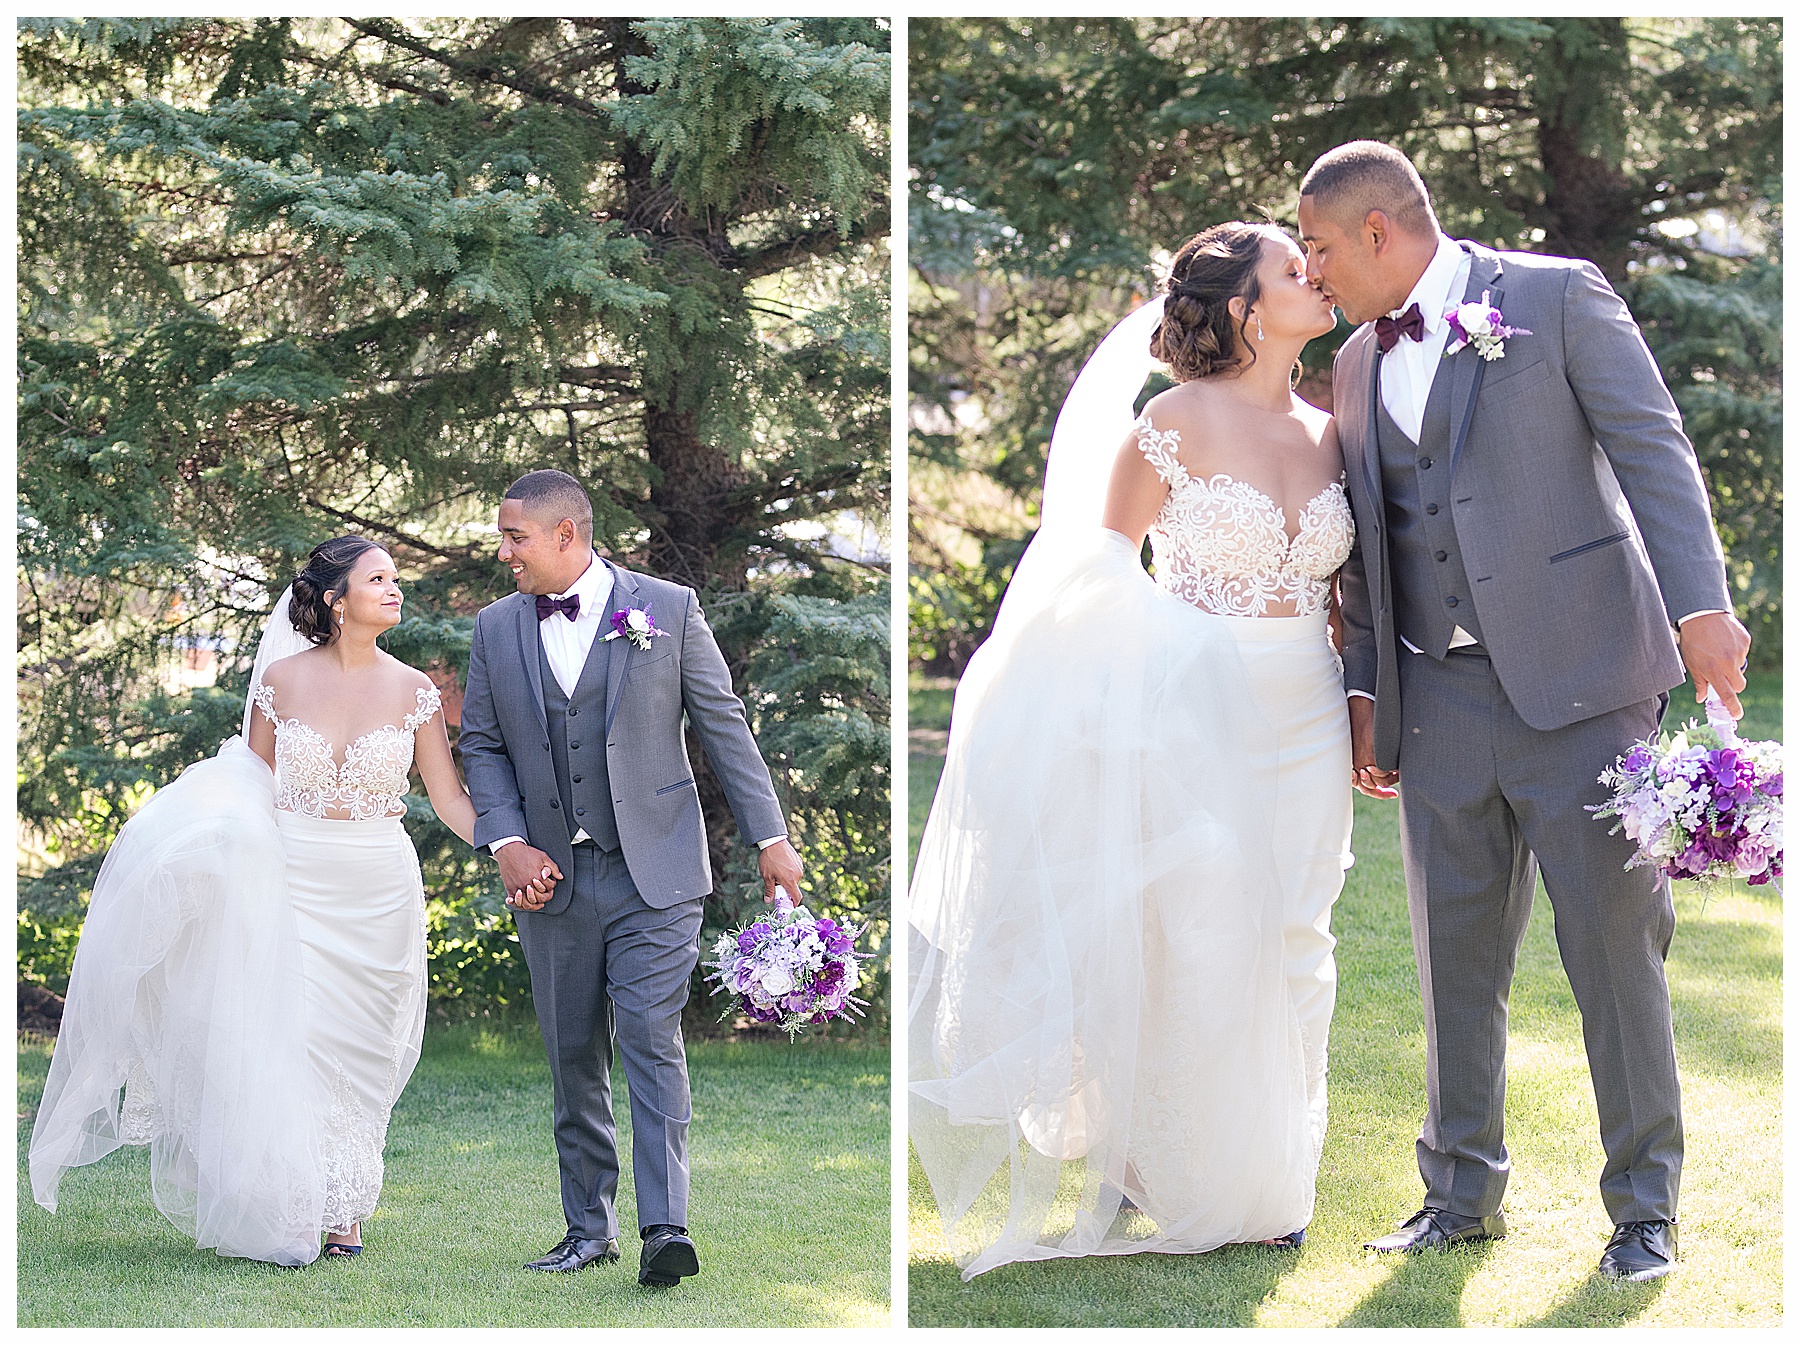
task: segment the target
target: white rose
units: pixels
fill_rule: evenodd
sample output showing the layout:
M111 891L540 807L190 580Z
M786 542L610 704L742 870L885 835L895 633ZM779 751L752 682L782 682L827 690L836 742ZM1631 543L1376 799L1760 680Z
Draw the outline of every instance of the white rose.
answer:
M646 613L641 609L633 609L628 612L626 623L627 627L635 632L642 633L647 632L650 627L650 622Z
M780 996L788 993L794 988L794 981L790 972L785 967L775 966L765 971L761 979L761 984L764 991L771 996Z
M1488 334L1492 330L1489 322L1490 306L1484 303L1468 302L1458 306L1456 313L1458 325L1471 336Z

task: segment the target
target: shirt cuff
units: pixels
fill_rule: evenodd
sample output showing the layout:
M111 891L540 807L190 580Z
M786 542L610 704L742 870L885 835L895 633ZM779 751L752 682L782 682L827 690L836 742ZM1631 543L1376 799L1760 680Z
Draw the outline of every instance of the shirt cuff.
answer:
M756 842L759 851L764 850L780 842L788 839L787 833L785 833L766 839L760 840Z
M1689 621L1697 617L1708 615L1721 615L1726 614L1724 609L1702 609L1688 614L1680 618L1676 623L1678 627L1683 626Z
M1346 692L1348 697L1362 698L1372 702L1376 699L1373 694L1357 689L1351 689Z
M515 842L523 842L526 838L519 836L507 836L490 843L489 848L491 854L496 855L502 847Z

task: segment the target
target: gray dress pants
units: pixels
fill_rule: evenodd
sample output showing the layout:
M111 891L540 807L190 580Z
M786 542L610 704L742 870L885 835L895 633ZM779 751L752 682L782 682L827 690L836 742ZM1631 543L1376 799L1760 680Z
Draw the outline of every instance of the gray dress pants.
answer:
M1584 809L1607 796L1596 777L1632 744L1655 731L1667 698L1654 699L1544 733L1528 727L1512 708L1485 654L1453 652L1443 661L1402 651L1401 836L1412 931L1425 1014L1428 1111L1416 1151L1429 1205L1475 1217L1498 1211L1511 1165L1503 1135L1508 995L1540 868L1554 912L1557 943L1580 1013L1606 1158L1600 1180L1602 1199L1614 1223L1674 1218L1683 1142L1669 995L1664 964L1676 923L1668 881L1648 866L1625 870L1634 845Z
M587 842L573 847L573 898L561 913L515 912L553 1082L553 1118L567 1231L595 1240L619 1236L615 1202L619 1173L610 1080L615 1038L625 1069L632 1122L632 1156L638 1227L660 1224L686 1225L689 1177L686 1143L692 1105L680 1021L696 961L703 903L697 899L663 911L648 907L635 888L622 855Z

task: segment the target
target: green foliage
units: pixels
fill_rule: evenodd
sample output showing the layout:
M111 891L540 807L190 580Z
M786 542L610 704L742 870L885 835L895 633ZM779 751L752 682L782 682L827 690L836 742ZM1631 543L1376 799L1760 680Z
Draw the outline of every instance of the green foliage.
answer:
M821 656L834 607L854 625L876 600L881 575L844 542L887 515L887 29L872 19L24 20L19 37L20 818L35 849L26 873L82 873L144 796L236 728L257 628L307 550L334 533L361 532L391 549L408 581L407 618L385 641L406 662L461 673L474 612L512 587L492 558L492 510L506 484L526 470L554 465L589 483L599 547L623 561L766 614L720 634L754 721L768 703L751 670L764 645ZM869 773L868 725L887 723L886 684L868 680L766 741L807 863L827 901L885 922L885 776ZM510 1005L527 991L492 865L474 860L416 801L408 820L427 872L436 998ZM716 872L741 876L752 852L722 820L711 837ZM27 885L29 919L60 929L41 900L49 889ZM861 773L852 798L826 776L840 765ZM813 603L776 630L775 603Z
M1292 229L1300 178L1318 153L1354 137L1380 138L1408 152L1429 183L1443 227L1455 237L1594 260L1634 308L1694 437L1731 559L1739 611L1753 629L1759 666L1779 664L1781 27L1778 19L950 19L915 20L910 31L911 261L913 661L937 672L956 672L989 628L1004 572L1031 531L1053 417L1080 364L1107 328L1154 288L1156 264L1190 235L1223 219L1272 217ZM1305 395L1328 400L1330 360L1346 328L1307 349Z

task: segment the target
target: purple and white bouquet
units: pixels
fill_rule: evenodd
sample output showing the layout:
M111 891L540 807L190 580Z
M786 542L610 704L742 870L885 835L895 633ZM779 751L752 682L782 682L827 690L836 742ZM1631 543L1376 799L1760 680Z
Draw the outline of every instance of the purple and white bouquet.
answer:
M738 996L738 1007L755 1022L780 1025L792 1039L808 1024L824 1024L832 1018L852 1014L866 1002L853 996L860 982L859 963L873 955L856 953L853 946L865 927L850 928L827 917L815 918L802 907L796 907L780 889L772 913L742 929L725 932L715 946L713 960L702 965L716 969L706 980L719 982L713 993L728 991Z
M1715 697L1708 695L1706 725L1689 722L1681 731L1641 741L1598 779L1614 791L1609 803L1589 808L1598 818L1613 817L1639 848L1627 868L1651 863L1673 878L1715 879L1736 876L1755 886L1781 878L1783 869L1783 751L1779 742L1740 740L1732 716Z

